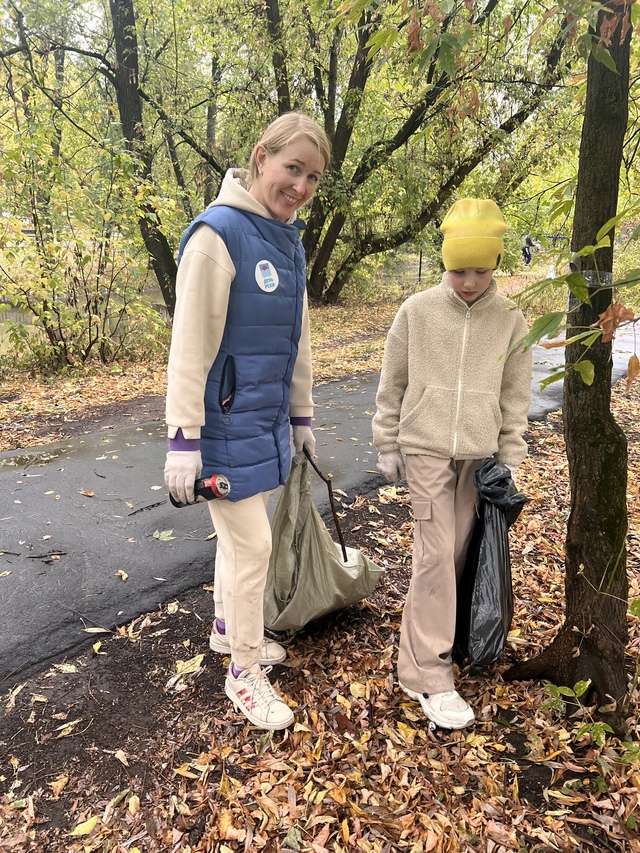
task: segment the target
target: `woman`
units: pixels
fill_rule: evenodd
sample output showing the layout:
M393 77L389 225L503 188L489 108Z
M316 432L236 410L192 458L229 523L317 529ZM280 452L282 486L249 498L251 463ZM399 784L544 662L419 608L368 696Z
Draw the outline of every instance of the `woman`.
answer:
M195 479L223 473L231 485L227 498L207 503L217 535L215 570L215 619L210 638L211 649L231 656L224 691L243 714L259 728L282 729L293 723L293 713L268 682L269 665L284 660L286 649L264 637L263 595L271 548L271 533L266 508L270 492L285 482L290 466L290 424L296 451L316 449L311 424L313 409L310 341L305 262L296 211L311 198L330 159L329 143L323 130L312 119L296 112L282 115L269 125L252 152L248 170L230 169L225 176L218 198L187 228L180 245L176 290L177 298L169 360L166 414L170 446L165 467L165 482L174 498L183 503L193 503Z

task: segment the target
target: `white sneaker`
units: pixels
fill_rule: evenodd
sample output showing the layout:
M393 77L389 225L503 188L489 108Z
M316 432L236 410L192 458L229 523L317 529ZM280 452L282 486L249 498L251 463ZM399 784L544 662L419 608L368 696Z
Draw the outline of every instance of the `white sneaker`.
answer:
M475 720L473 710L461 696L454 690L433 694L419 693L405 687L399 680L399 687L411 698L419 702L427 718L440 727L446 729L460 729L473 724Z
M293 723L294 717L292 711L276 693L267 676L270 671L270 667L261 670L258 664L250 669L244 670L234 679L230 666L225 681L225 692L234 704L247 718L255 726L262 729L278 730L286 728Z
M260 652L260 659L259 661L262 666L269 666L283 662L287 656L287 651L282 645L263 636ZM230 654L231 652L228 636L219 632L215 621L214 621L209 640L210 649L215 652L222 654Z

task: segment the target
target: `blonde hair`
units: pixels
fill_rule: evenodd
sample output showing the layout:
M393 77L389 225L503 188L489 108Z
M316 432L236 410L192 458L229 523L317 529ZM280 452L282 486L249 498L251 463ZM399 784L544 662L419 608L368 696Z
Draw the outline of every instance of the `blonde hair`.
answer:
M248 167L251 183L256 179L258 172L255 155L258 146L262 145L270 155L274 155L301 136L306 137L317 146L319 152L325 162L325 169L329 166L331 154L329 141L324 131L313 119L299 112L288 112L278 117L269 124L253 150L250 158Z

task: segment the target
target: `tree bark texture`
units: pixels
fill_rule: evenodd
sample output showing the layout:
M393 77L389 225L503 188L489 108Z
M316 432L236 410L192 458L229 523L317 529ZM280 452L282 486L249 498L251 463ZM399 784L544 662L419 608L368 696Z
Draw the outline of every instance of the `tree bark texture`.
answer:
M144 130L142 100L139 89L139 75L138 48L133 0L110 0L109 4L112 19L116 59L113 76L122 131L130 151L135 155L138 165L137 174L141 185L152 180L152 156L146 143ZM175 305L175 286L177 267L171 247L161 229L159 214L149 202L141 206L138 222L141 234L169 314L173 316Z
M605 718L617 729L623 728L624 700L627 694L625 651L628 636L626 620L628 591L626 567L627 505L627 442L610 409L612 365L611 343L598 342L587 351L580 341L566 347L567 374L564 385L563 415L571 494L565 553L565 581L566 603L565 621L555 640L541 655L511 668L504 676L511 679L547 678L556 684L572 687L580 680L591 680L591 689L586 701L597 700L599 706L618 704ZM572 252L594 243L598 230L616 214L622 149L628 116L629 53L630 47L629 8L613 1L599 13L596 37L611 30L611 18L618 19L608 48L618 71L614 72L590 55L588 66L586 105L582 133L572 243ZM567 339L591 326L612 302L611 276L613 248L600 249L594 257L575 259L590 268L581 270L589 286L590 304L583 303L570 295ZM594 381L588 386L572 365L585 358L594 364Z

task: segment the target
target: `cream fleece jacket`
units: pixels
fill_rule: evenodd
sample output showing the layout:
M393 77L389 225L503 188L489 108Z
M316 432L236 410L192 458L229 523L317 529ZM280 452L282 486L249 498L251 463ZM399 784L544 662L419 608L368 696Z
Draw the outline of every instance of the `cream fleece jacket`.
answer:
M225 326L230 288L236 272L225 243L211 227L204 225L197 229L187 243L178 268L176 284L176 303L168 365L166 416L169 438L174 438L180 427L186 439L200 439L200 430L205 421L204 398L206 379L219 350ZM301 333L290 393L290 417L311 417L313 413L310 329L307 297L305 292ZM226 172L218 197L211 206L227 205L269 218L269 212L247 192L247 170L231 169Z
M459 459L479 459L495 455L498 460L510 466L518 466L528 454L523 435L527 428L532 376L532 353L519 348L512 351L513 345L527 333L527 325L521 312L513 302L497 294L494 279L485 294L471 307L448 286L446 272L439 285L410 297L400 308L387 337L373 421L373 441L379 453L400 450L405 453Z

